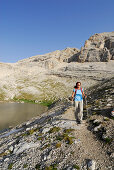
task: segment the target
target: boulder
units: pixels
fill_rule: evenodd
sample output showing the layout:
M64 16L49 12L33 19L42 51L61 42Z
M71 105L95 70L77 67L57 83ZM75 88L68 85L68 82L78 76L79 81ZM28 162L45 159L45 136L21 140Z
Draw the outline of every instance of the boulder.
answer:
M95 132L97 132L101 129L102 125L100 123L100 125L95 127L93 130Z
M87 164L88 169L91 170L95 170L95 165L97 163L93 160L89 160Z

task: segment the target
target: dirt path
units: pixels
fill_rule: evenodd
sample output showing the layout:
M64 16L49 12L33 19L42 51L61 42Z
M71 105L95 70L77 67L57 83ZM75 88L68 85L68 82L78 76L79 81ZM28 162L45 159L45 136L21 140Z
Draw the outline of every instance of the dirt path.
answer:
M66 111L64 115L62 115L62 119L66 119L73 122L72 124L75 129L75 133L74 131L75 138L79 140L78 147L78 152L74 152L76 153L74 155L76 159L78 159L79 164L83 164L81 163L85 161L90 159L95 160L97 169L102 170L109 170L110 168L110 164L109 157L105 152L102 145L97 139L93 133L87 129L88 125L89 124L85 121L80 125L77 124L75 120L76 120L75 118L74 111L74 107L71 107Z

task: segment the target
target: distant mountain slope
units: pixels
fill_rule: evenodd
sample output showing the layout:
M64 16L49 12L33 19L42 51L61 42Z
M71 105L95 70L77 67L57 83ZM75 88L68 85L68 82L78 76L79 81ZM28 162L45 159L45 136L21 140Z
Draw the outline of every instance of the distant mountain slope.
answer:
M114 32L110 33L106 33L96 34L89 38L85 43L84 47L80 50L76 48L67 48L63 50L58 50L47 54L34 56L23 60L21 60L16 63L0 63L0 101L9 100L17 100L23 99L40 101L45 100L49 100L53 101L62 98L67 97L72 94L72 89L77 81L81 81L84 89L89 87L99 82L101 82L105 79L111 78L114 74L114 61L112 60L114 55L113 50L114 52ZM103 63L97 61L104 61ZM110 61L106 63L105 61Z
M105 32L103 33L95 34L85 41L84 47L80 48L82 49L80 50L76 48L67 48L63 50L59 50L42 55L38 55L22 60L19 61L19 63L22 62L37 62L42 66L50 69L53 68L62 62L83 62L107 62L110 60L114 60L114 32Z

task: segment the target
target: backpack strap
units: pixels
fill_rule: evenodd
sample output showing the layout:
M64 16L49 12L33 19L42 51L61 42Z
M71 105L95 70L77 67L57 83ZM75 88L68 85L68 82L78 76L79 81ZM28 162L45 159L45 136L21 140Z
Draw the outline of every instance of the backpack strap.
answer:
M75 88L75 95L76 97L77 88Z
M82 94L83 92L81 87L81 89Z

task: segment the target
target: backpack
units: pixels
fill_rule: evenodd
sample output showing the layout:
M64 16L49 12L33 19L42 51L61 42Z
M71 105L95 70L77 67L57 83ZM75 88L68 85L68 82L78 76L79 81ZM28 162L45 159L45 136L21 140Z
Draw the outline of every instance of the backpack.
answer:
M77 90L77 88L75 88L75 92L74 97L75 98ZM81 92L83 92L82 89L81 87Z

